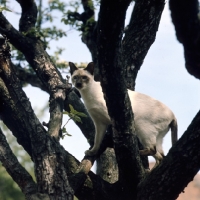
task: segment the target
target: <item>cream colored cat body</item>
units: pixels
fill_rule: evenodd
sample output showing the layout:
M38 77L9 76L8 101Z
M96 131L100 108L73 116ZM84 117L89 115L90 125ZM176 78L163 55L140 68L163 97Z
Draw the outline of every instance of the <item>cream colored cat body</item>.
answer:
M166 106L162 103L148 96L134 91L128 90L128 92L132 107L134 115L134 122L136 133L140 141L144 148L144 150L140 150L140 155L152 155L156 160L156 167L160 162L164 155L162 145L163 138L171 127L172 143L175 143L177 139L177 124L176 119L172 111ZM86 155L95 155L99 149L107 128L107 127L111 122L107 109L102 90L100 83L95 81L93 75L94 66L92 62L88 64L87 68L83 69L78 69L73 63L69 63L70 67L70 71L72 76L72 83L79 91L86 107L94 123L96 132L95 137L94 145L92 149L85 151Z

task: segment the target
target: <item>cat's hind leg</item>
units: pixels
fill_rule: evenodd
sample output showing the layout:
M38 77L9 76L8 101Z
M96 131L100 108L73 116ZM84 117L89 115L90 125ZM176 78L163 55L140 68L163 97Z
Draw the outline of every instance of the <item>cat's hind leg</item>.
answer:
M156 154L153 155L154 159L155 157L156 162L153 168L152 169L156 168L161 162L163 160L164 154L161 152L157 151Z
M161 162L164 156L164 153L162 149L162 140L156 140L156 137L152 133L151 137L147 138L147 137L142 141L141 139L141 142L144 148L143 150L140 150L140 155L147 156L152 156L154 157L156 162L153 168L153 169L158 166Z
M140 150L139 149L140 155L145 156L155 155L157 151L156 150L156 146L151 146L153 147L145 147L144 149Z
M164 152L162 148L163 137L160 133L160 135L158 135L156 143L156 147L157 151L156 153L157 154L151 155L155 158L156 162L154 166L153 169L159 165L163 159L164 155Z
M161 141L157 141L156 136L157 135L156 132L153 132L146 134L144 130L143 132L141 132L140 131L140 135L137 134L140 141L143 146L144 149L139 151L141 156L153 156L155 158L156 162L153 168L157 167L160 163L162 160L164 155L162 149L162 139ZM141 131L141 128L140 130Z
M146 130L144 128L138 127L137 132L137 137L138 137L141 144L142 144L143 148L144 149L140 150L139 149L140 155L144 156L148 156L156 154L157 151L156 146L156 134L152 134L146 133Z

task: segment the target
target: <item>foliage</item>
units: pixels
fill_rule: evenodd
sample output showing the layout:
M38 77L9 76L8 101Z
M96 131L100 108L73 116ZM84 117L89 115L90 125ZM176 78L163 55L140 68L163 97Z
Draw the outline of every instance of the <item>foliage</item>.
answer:
M80 2L74 1L70 1L70 2L68 5L69 9L65 12L63 14L63 18L60 20L66 25L70 26L71 28L81 32L81 36L83 33L84 35L88 34L91 29L96 23L93 16L89 18L90 19L85 18L84 14L79 14L78 12L80 9ZM95 7L92 1L88 1L88 5L87 6L92 10L99 6L99 2L97 1L96 1Z
M58 0L51 0L46 3L43 5L41 0L37 0L36 2L38 6L38 12L39 14L37 19L36 26L30 29L26 32L21 33L25 36L30 36L38 38L43 42L44 46L44 48L46 48L50 49L50 42L53 41L58 40L65 36L67 36L66 30L57 26L57 16L62 14L66 8L67 4ZM27 63L25 58L23 54L14 47L12 46L13 51L12 52L12 60L13 60L15 64L19 64L22 67L30 68L30 70L32 70L28 63ZM64 62L60 61L60 56L62 53L64 49L59 49L52 53L51 57L52 59L59 69L67 68L68 66L66 62ZM2 10L11 11L12 9L8 7L12 5L7 3L7 7L0 7L0 13L2 8ZM18 12L12 11L16 14Z
M75 18L74 13L77 13L80 7L80 2L76 1L71 1L68 3L68 7L69 9L63 13L63 18L60 20L63 22L67 25L71 26L71 28L73 28L77 30L80 30L81 29L81 25L82 23ZM73 8L73 12L72 10Z
M6 171L4 167L3 167L1 163L0 164L0 199L3 200L14 200L18 199L23 200L24 198L24 196L17 184L15 183Z
M0 200L21 200L25 199L24 196L24 195L19 187L13 180L7 172L1 162L0 163ZM30 157L18 143L16 140L16 139L3 123L0 120L0 127L2 127L3 131L6 135L7 140L13 152L17 157L20 163L29 173L33 178L35 181L34 168L33 163L30 158ZM37 116L40 118L43 118L44 116L44 110L47 109L48 106L47 105L41 110L36 109Z
M69 103L70 112L69 112L66 111L62 113L65 114L69 116L69 118L67 122L65 124L62 129L62 134L63 132L62 136L62 140L63 139L65 135L70 136L72 135L68 133L65 127L68 123L71 119L72 120L76 122L82 123L81 117L87 117L87 115L83 114L85 113L79 112L73 108L74 107L70 104Z
M0 199L3 200L15 200L17 199L22 200L24 199L24 195L21 191L21 190L18 186L13 180L7 172L1 162L0 163ZM7 140L13 152L17 157L19 161L26 169L31 175L35 179L34 175L34 171L33 164L28 154L24 151L22 147L18 145L16 139L4 125L0 121L0 126L3 127L4 132L6 135Z

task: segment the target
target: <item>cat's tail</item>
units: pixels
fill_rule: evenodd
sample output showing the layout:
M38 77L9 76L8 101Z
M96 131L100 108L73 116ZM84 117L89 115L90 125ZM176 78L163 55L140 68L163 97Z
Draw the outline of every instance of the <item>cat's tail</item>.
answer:
M178 137L178 127L176 118L174 118L171 122L169 126L171 129L171 135L172 145L177 141Z

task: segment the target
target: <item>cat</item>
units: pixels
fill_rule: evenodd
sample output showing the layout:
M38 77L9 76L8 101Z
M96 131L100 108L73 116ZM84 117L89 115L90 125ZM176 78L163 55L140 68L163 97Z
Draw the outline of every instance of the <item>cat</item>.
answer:
M177 121L172 111L166 106L162 103L144 94L139 93L134 91L128 90L129 97L131 102L132 108L134 115L134 122L136 134L144 148L143 150L140 150L140 154L148 156L151 155L155 158L156 162L155 167L160 163L163 158L164 154L162 147L163 138L171 127L171 131L172 145L177 141ZM95 127L95 138L94 145L91 149L86 151L85 154L89 156L95 155L98 151L106 131L107 127L111 122L110 117L109 117L100 82L96 82L94 79L94 66L93 62L89 63L86 68L82 69L76 67L74 63L69 62L72 84L77 88L80 93L88 112L93 120Z

